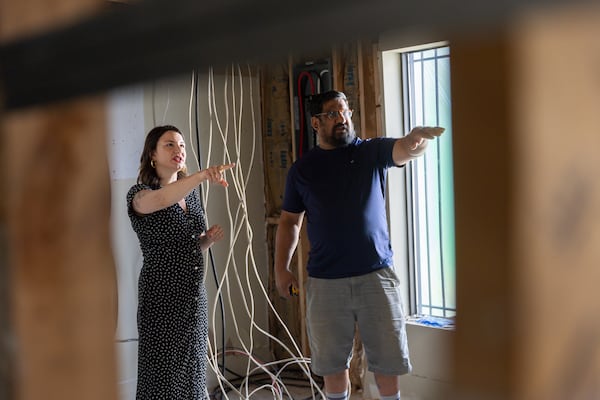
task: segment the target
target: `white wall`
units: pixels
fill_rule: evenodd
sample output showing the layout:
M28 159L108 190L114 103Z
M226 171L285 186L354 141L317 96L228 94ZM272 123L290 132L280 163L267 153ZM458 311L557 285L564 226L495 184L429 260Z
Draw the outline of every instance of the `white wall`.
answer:
M129 187L135 182L141 150L143 146L145 127L144 118L143 87L132 87L114 91L109 98L109 122L108 149L111 184L112 205L111 210L111 227L113 250L117 271L118 299L118 322L116 335L116 347L119 364L119 387L123 399L135 399L137 343L136 311L137 301L137 277L142 263L141 252L135 234L130 227L125 205L125 196Z
M203 192L208 195L206 207L209 224L221 224L230 235L213 247L216 272L219 278L228 277L230 292L222 292L225 304L225 330L228 346L244 347L263 360L271 359L266 338L250 327L252 321L268 332L267 303L259 282L266 287L268 279L265 221L259 83L256 70L251 71L251 78L245 66L244 71L242 82L235 69L235 77L231 77L231 69L215 74L213 79L215 104L211 105L213 116L209 115L209 76L207 71L198 78L200 157L203 167L207 166L210 148L210 165L228 161L223 149L227 148L230 159L240 165L243 172L238 179L249 177L241 198L236 191L231 175L228 176L229 188L225 189L219 186L203 186ZM190 137L190 104L191 88L191 71L189 76L180 76L146 84L118 89L111 93L109 110L110 130L108 147L112 188L112 237L118 277L119 311L116 344L119 358L121 399L134 399L137 367L137 329L136 325L137 281L142 259L137 238L131 228L126 211L125 196L130 186L135 183L140 156L146 133L155 125L169 124L177 126L184 134L188 150L187 167L190 172L197 170L196 158L191 150L197 148L194 128ZM211 346L221 348L221 336L222 328L220 310L217 300L217 287L208 257L206 257L211 333L215 332L217 340ZM217 385L216 375L210 372L207 383L210 390ZM232 242L232 230L242 226L237 242ZM244 224L239 216L247 215L248 223ZM254 307L254 317L245 310ZM254 160L249 159L254 147ZM222 129L217 124L217 116ZM253 340L251 349L250 336Z
M407 326L407 333L413 370L410 374L404 375L399 378L402 400L441 400L446 399L450 390L450 368L452 343L454 331L450 330L431 327L409 322ZM362 380L364 388L362 397L367 400L380 398L375 381L373 373L367 372Z

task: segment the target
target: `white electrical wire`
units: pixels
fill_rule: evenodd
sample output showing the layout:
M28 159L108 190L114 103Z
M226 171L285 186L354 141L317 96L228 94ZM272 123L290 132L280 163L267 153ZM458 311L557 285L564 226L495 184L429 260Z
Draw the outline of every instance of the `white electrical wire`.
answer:
M192 119L193 112L192 109L194 105L194 93L197 81L196 73L192 70L191 81L191 88L189 104L188 111L188 122L189 130L188 128L190 146L192 150L192 153L196 162L196 166L199 171L201 167L197 153L195 151L195 146L193 145L194 141L192 135L193 128ZM208 224L208 221L205 222Z
M215 326L217 300L221 295L227 298L235 335L242 348L241 352L247 356L246 377L239 387L235 387L222 373L218 364L218 356L221 354L217 347L218 340L214 328L212 338L209 337L208 358L209 364L217 376L221 392L228 399L226 387L241 398L248 399L259 390L271 390L275 399L281 400L284 393L291 397L280 374L290 365L298 365L305 375L312 388L312 395L315 399L315 392L324 397L317 383L312 379L309 366L310 360L304 357L289 330L275 309L262 282L256 263L253 250L253 231L247 213L246 190L254 160L256 145L256 123L252 82L254 77L248 64L248 82L252 128L250 157L246 166L242 157L242 127L244 108L244 80L241 66L231 66L231 78L226 71L223 91L224 99L224 124L217 112L214 71L211 66L208 72L209 145L207 149L206 167L211 166L211 154L213 143L213 121L216 126L224 149L222 158L219 162L225 164L236 162L228 181L236 196L230 196L230 190L225 190L226 207L229 223L229 248L211 312L212 317L211 325ZM283 328L292 345L291 349L256 323L255 318L255 289L264 296L269 308ZM254 332L261 334L277 343L291 356L287 359L263 363L254 358ZM249 326L244 328L250 336L246 339L242 337L238 321L240 308L235 308L231 296L234 292L242 297L242 310L249 319ZM273 382L250 390L250 377L259 371L267 374ZM192 74L192 91L190 97L189 117L190 134L192 130L192 113L195 79ZM237 255L240 250L244 250L244 277L240 276ZM209 184L203 192L205 208L209 208ZM232 158L227 146L233 139L236 159ZM230 104L233 121L233 137L230 136ZM269 368L282 364L277 373L273 373ZM199 166L198 156L194 151L194 156ZM239 86L236 86L236 70ZM190 144L194 142L190 136Z

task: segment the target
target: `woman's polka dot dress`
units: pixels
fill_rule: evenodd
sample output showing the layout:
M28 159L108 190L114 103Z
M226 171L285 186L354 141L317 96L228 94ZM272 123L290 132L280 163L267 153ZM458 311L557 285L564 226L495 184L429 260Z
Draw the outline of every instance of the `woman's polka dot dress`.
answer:
M128 212L132 226L138 237L143 255L143 263L138 282L139 293L137 318L139 339L138 360L137 400L157 400L170 399L177 400L206 399L206 363L208 324L207 297L204 282L204 262L198 239L200 234L206 230L204 215L199 199L198 189L193 191L186 197L187 213L177 204L145 216L140 216L133 212L132 201L135 194L141 190L152 188L138 183L130 189L127 195Z

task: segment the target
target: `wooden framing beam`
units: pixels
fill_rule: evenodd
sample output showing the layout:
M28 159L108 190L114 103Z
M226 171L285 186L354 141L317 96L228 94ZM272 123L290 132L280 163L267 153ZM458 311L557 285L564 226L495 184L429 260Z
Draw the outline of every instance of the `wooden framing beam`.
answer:
M2 181L11 189L6 194L6 207L3 211L7 225L9 254L7 267L11 329L14 345L13 349L15 393L18 399L93 399L104 400L116 398L117 375L114 339L116 324L116 272L112 255L110 236L110 185L105 147L106 118L103 98L93 98L5 114L1 122Z

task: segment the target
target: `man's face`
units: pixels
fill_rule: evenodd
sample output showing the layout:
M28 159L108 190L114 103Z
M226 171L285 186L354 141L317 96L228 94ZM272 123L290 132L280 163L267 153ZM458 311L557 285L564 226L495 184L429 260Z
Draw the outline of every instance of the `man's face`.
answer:
M330 149L345 146L352 142L355 137L355 133L353 124L351 118L352 113L345 99L341 98L336 98L323 103L322 112L312 117L311 121L313 129L317 132L320 147L324 149Z

